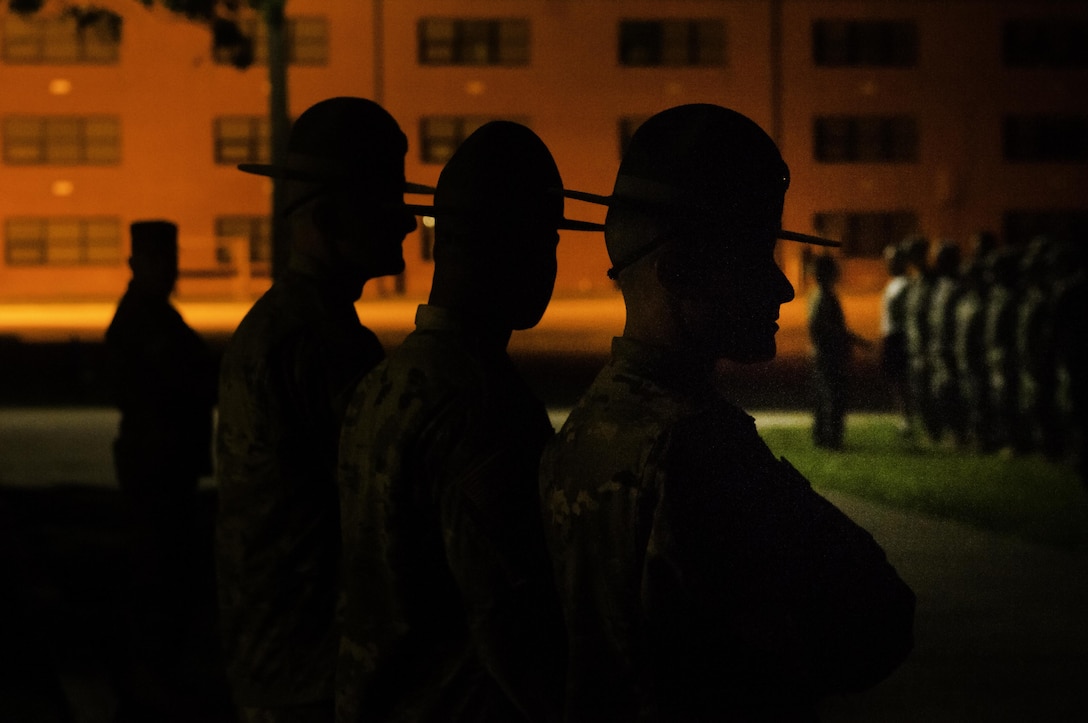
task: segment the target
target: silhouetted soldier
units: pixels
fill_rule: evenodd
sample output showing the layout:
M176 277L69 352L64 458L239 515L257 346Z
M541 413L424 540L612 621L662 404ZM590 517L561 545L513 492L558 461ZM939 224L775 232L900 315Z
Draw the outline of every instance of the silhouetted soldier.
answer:
M1018 369L1016 336L1018 293L1017 287L1019 255L1015 249L1005 248L992 255L987 275L988 283L984 338L987 352L989 413L991 417L992 445L995 450L1011 449L1014 442L1014 427L1017 414L1018 384Z
M336 454L343 411L356 381L385 356L376 335L361 325L354 306L367 280L403 271L402 242L416 222L405 201L404 165L408 142L395 120L379 105L361 98L338 97L313 104L293 124L284 166L242 164L240 170L275 177L288 184L291 255L286 273L254 304L232 337L223 361L217 446L220 505L216 531L221 620L229 678L244 721L326 721L333 716L334 680L339 631L335 623L340 557L339 503L336 482Z
M910 648L914 598L871 537L823 498L787 462L776 459L758 435L752 418L721 396L716 368L720 361L757 362L773 358L779 306L793 298L793 288L774 261L775 238L820 241L779 229L789 172L772 140L747 117L714 105L686 105L653 115L636 131L622 160L612 196L607 197L606 246L628 311L624 334L613 342L612 357L545 452L540 472L545 525L569 634L568 720L813 720L816 700L830 692L862 689L882 679L903 660Z
M1015 440L1021 451L1041 451L1052 457L1059 456L1060 447L1057 408L1054 308L1052 302L1054 276L1050 267L1052 243L1047 237L1037 237L1030 242L1021 260L1021 282L1022 290L1017 317L1017 357L1019 374L1018 389L1019 412Z
M902 417L902 431L908 431L910 421L907 415L907 378L908 364L905 335L906 307L906 290L908 285L906 252L899 244L891 244L884 249L884 258L889 279L882 292L880 321L881 345L881 371L890 387L894 408Z
M906 318L904 327L908 360L908 410L911 421L912 435L927 434L932 425L932 411L929 401L929 377L930 373L928 353L929 335L928 315L929 311L929 300L932 281L929 265L929 241L921 235L914 235L905 239L903 243L911 273L906 294Z
M847 327L844 314L835 289L840 277L838 262L831 255L819 255L813 261L814 275L817 285L809 304L808 328L814 351L815 404L814 411L813 440L816 446L841 450L844 440L848 372L853 346L867 346L868 342L851 332Z
M966 424L966 412L960 399L955 354L955 307L961 288L959 277L961 257L960 249L953 242L944 242L939 247L935 257L927 320L928 328L929 405L932 411L928 432L932 441L940 442L946 432L951 432L956 443L961 445L965 442Z
M1088 343L1088 314L1083 313L1088 306L1088 270L1086 264L1085 238L1059 243L1053 251L1053 266L1060 275L1054 286L1054 317L1057 396L1063 431L1063 445L1083 483L1088 486L1088 438L1086 427L1088 423Z
M972 258L967 263L961 277L961 290L955 304L954 354L960 401L965 415L965 439L981 451L992 451L988 394L988 372L985 339L985 272L986 258Z
M549 302L555 279L558 229L583 226L564 219L561 177L545 144L524 125L492 121L467 137L442 171L435 195L435 268L429 301L418 309L415 329L398 350L359 385L343 426L340 460L344 540L346 605L338 684L337 716L340 721L557 720L561 710L566 643L541 529L537 474L540 452L553 431L545 410L516 371L505 351L512 331L535 327Z
M212 473L211 456L212 412L216 397L216 359L202 338L188 326L169 301L178 275L177 227L173 222L153 220L131 223L131 279L104 337L112 360L116 401L121 413L119 433L112 450L118 482L131 510L134 527L132 590L127 597L130 609L130 669L120 684L125 715L165 715L176 703L172 689L177 664L185 641L197 545L195 517L199 477Z

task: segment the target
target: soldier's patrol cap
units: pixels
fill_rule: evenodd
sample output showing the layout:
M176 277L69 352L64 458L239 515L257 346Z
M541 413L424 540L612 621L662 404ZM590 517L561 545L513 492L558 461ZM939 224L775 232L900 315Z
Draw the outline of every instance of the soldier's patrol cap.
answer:
M542 139L528 127L511 121L491 121L481 126L464 140L442 170L437 183L432 214L440 226L479 230L528 222L547 225L556 229L598 231L605 227L601 224L569 219L564 216L564 195L561 176L551 153Z
M612 194L604 196L567 190L567 197L617 208L633 208L650 215L682 221L704 221L732 229L769 209L780 209L790 181L789 170L773 140L755 122L734 110L711 104L687 104L667 109L646 120L634 133L620 165ZM654 250L662 242L608 235L606 241L614 273ZM776 238L830 247L841 246L837 241L779 228Z
M178 228L176 224L167 220L140 220L130 223L131 255L146 256L156 255L161 256L176 255Z
M396 120L379 104L364 98L341 96L322 100L306 109L293 123L289 134L286 158L282 164L243 163L236 166L243 172L280 179L305 182L328 186L343 185L367 185L376 181L380 182L391 173L402 174L404 157L408 147L407 139ZM433 194L434 188L426 185L406 182L404 192L408 194ZM408 205L411 209L423 213L429 212L429 206Z

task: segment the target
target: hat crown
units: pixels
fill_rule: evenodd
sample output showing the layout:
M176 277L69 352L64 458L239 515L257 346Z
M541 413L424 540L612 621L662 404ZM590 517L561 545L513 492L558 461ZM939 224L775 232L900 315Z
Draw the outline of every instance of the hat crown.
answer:
M435 208L455 218L475 217L472 222L500 223L524 219L538 220L553 219L558 225L563 215L562 180L557 166L545 143L529 127L510 121L492 121L482 126L466 138L444 167L438 179L435 194Z
M141 220L130 223L131 250L133 254L141 255L152 253L175 253L177 248L177 225L171 221L163 220Z
M374 165L375 161L398 162L407 151L407 139L394 118L378 104L368 99L342 96L323 100L306 109L292 125L288 140L288 153L355 167L359 171Z
M686 205L735 205L731 201L747 203L764 199L779 204L789 184L789 171L774 141L754 121L735 111L713 104L688 104L664 110L645 121L635 132L619 168L616 193L621 196L624 185L630 186L633 179L654 183L671 190L678 198L661 200L670 205L681 197L687 201Z

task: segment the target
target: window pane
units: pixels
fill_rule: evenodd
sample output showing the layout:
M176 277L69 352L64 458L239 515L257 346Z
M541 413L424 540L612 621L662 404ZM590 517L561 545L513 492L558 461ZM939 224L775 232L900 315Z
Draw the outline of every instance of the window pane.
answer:
M53 164L74 165L80 163L82 155L81 150L83 141L81 124L77 118L62 118L56 117L45 120L45 162Z
M419 59L422 64L451 64L455 61L454 54L455 27L453 19L439 18L426 18L420 20L418 25L419 39Z
M499 23L499 30L498 44L499 52L497 60L500 64L509 65L524 65L530 63L530 27L528 21L522 20L506 20Z
M120 160L120 132L118 119L113 118L95 117L86 119L85 124L85 132L86 146L85 161L94 164L117 164Z
M661 65L664 40L664 28L662 22L625 20L620 23L619 56L620 65L642 67Z
M322 17L297 17L288 20L289 56L291 62L301 65L322 66L328 64L328 25L326 19Z
M697 51L695 62L700 65L712 66L725 64L725 28L723 22L716 20L706 20L695 23L695 40Z
M3 56L5 61L12 63L30 63L39 61L42 56L42 47L41 34L37 30L35 22L17 15L13 14L3 17Z

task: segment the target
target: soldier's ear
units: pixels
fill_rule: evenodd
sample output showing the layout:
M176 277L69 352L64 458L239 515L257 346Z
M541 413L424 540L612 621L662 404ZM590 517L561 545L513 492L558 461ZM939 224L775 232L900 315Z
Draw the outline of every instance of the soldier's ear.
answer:
M315 228L319 231L322 236L330 239L336 237L340 228L340 217L339 212L334 203L329 198L318 198L311 208L311 218Z
M666 290L675 295L682 298L690 296L692 292L692 273L685 263L671 247L666 246L655 260L655 270L658 281Z

